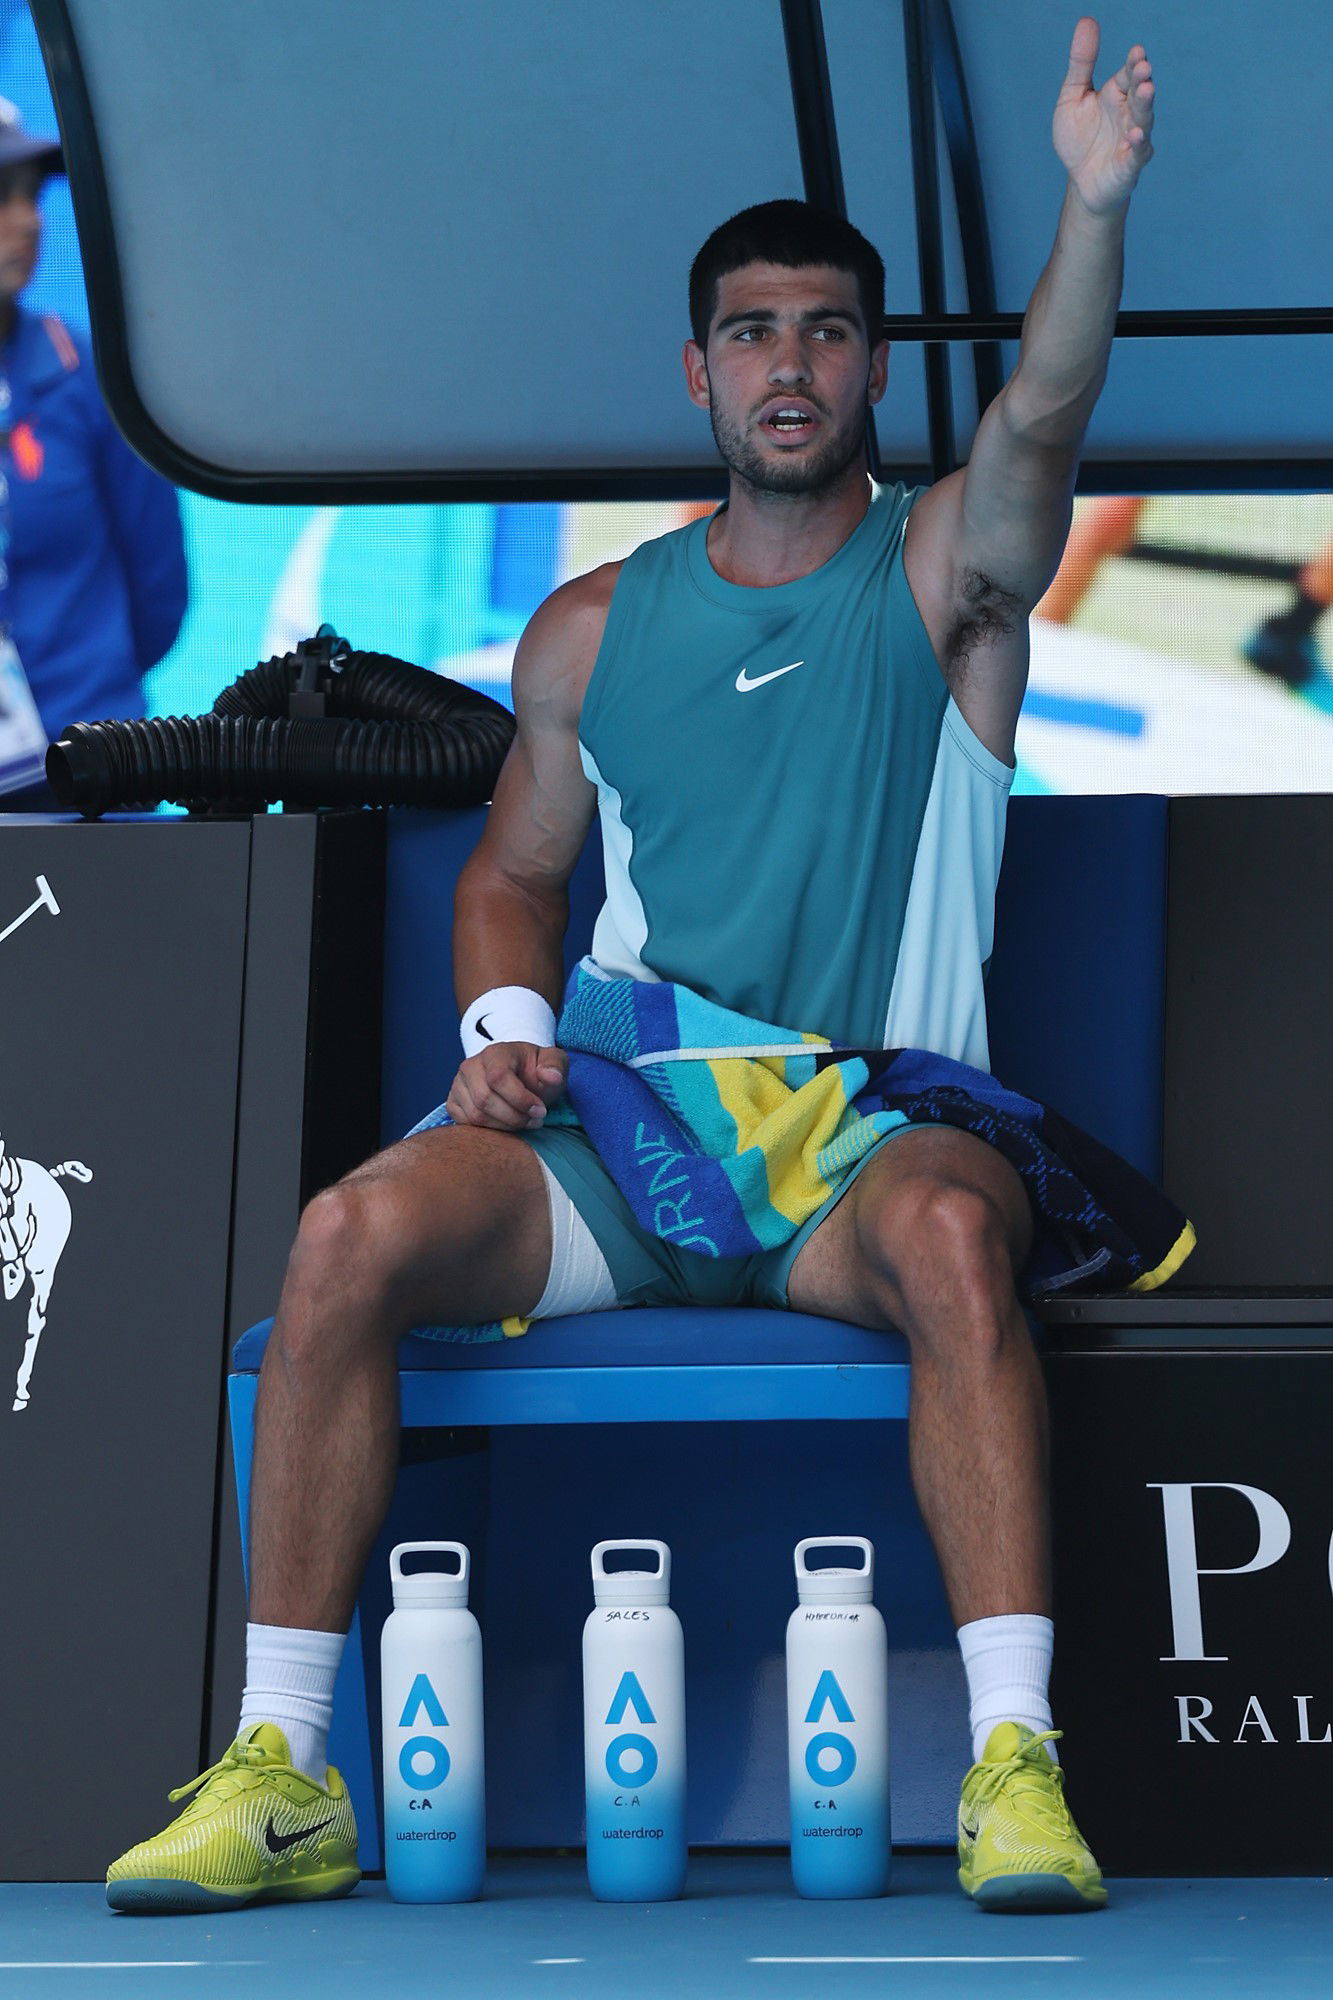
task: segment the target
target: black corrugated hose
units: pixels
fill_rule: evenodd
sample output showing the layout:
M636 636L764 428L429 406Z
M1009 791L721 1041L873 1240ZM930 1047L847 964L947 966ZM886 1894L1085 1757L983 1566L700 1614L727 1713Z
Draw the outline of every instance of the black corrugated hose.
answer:
M469 806L487 802L514 733L514 718L499 702L440 675L382 654L356 653L326 625L292 653L260 663L222 692L208 716L71 724L47 752L47 780L60 806L92 817L109 810L142 809L164 802L241 811L280 802L291 808L370 805Z

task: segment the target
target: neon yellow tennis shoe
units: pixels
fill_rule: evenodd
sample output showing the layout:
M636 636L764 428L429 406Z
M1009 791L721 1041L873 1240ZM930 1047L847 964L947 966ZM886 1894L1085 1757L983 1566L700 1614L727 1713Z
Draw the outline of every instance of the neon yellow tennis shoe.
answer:
M260 1901L332 1898L348 1894L360 1880L354 1812L341 1776L330 1766L324 1788L293 1767L285 1735L274 1725L260 1722L245 1729L217 1764L169 1795L173 1802L194 1793L189 1805L159 1836L134 1847L112 1864L107 1876L107 1901L113 1909L129 1912L217 1912Z
M1099 1869L1071 1817L1063 1792L1064 1774L1042 1747L1062 1734L1053 1730L1038 1735L1019 1723L1001 1722L991 1732L981 1759L964 1778L958 1820L959 1879L963 1890L987 1911L1044 1912L1089 1910L1104 1907L1108 1899Z

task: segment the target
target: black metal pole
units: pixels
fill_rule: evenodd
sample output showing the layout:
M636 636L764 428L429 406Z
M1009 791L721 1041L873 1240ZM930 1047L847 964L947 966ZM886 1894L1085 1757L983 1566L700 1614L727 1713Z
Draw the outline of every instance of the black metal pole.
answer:
M805 199L845 218L846 206L821 10L819 0L782 0L781 9Z
M1312 335L1333 335L1333 307L1257 308L1128 311L1117 315L1114 338L1169 338ZM887 315L885 326L890 339L947 343L1016 339L1021 332L1024 314L974 311L953 314L925 311L916 315Z
M929 57L928 0L903 0L907 77L922 313L922 319L940 318L946 309L938 166L936 149L934 87ZM937 481L956 468L957 463L948 350L943 344L928 341L925 356L927 412L932 480Z
M820 0L780 0L805 200L846 219L847 213ZM867 417L866 450L868 469L877 482L883 477L873 412ZM872 341L876 330L868 329Z
M930 0L932 65L949 160L961 241L968 311L993 315L997 305L991 247L977 141L959 43L949 0ZM998 342L975 342L972 355L979 418L999 392L1003 381L1002 359Z

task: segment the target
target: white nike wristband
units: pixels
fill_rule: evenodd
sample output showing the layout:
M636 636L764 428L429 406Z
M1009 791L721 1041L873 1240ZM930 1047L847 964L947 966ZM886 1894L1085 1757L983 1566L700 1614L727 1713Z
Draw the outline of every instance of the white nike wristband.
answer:
M535 990L520 986L506 986L490 990L471 1003L461 1021L461 1035L464 1057L471 1058L493 1042L526 1042L543 1049L555 1045L556 1017L548 1002Z

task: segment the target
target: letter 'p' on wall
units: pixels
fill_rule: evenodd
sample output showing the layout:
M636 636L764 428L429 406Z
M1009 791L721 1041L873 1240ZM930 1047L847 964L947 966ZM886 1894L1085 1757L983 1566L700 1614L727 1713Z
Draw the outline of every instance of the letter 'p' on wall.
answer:
M1205 1651L1200 1580L1203 1576L1243 1576L1275 1565L1287 1552L1291 1539L1291 1523L1286 1511L1274 1496L1260 1488L1232 1481L1170 1483L1148 1482L1149 1490L1160 1490L1162 1498L1174 1651L1161 1657L1164 1662L1225 1662L1228 1656ZM1252 1505L1258 1526L1258 1545L1249 1561L1229 1568L1201 1568L1198 1561L1193 1495L1198 1491L1221 1489L1239 1493ZM1333 1547L1330 1552L1330 1579L1333 1584Z

